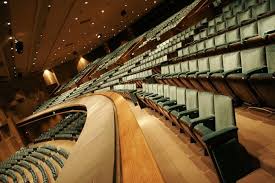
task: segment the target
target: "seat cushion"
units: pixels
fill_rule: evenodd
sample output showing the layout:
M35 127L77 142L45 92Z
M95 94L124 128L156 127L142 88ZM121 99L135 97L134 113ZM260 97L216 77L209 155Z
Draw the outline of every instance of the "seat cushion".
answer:
M213 131L202 124L199 124L195 126L195 130L202 136L212 133Z

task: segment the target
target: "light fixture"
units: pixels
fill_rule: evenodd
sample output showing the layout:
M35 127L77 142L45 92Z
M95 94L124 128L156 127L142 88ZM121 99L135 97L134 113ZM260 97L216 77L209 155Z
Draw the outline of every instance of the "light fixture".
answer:
M78 17L75 17L75 20L78 20Z
M11 47L11 51L12 50L15 48Z
M156 1L154 1L154 4L156 4Z
M12 59L13 58L16 56L12 55Z
M48 8L51 8L51 5L49 3Z
M36 56L34 59L35 60L37 60Z
M138 14L137 16L139 17L141 15Z
M38 54L38 51L36 51L36 54Z
M92 22L92 26L93 25L96 23Z
M35 62L33 62L33 65L35 65Z
M88 1L84 1L86 2L83 4L87 5L88 3Z
M4 5L5 4L9 3L7 1L3 1Z
M10 25L12 24L9 22L7 22L8 27Z
M64 38L62 41L65 42Z
M149 9L145 8L145 12L146 11Z
M112 30L113 31L114 31L113 27Z
M60 47L58 47L58 50L60 50Z
M102 10L101 9L101 13L104 13L106 11Z
M106 28L105 24L104 26L104 30Z
M14 38L11 36L10 35L9 40L12 40Z
M127 4L126 4L123 6L127 7Z

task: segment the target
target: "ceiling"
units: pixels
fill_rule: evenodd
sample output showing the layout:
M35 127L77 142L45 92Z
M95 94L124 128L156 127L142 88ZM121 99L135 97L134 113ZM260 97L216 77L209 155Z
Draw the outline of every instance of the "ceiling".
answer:
M0 0L0 8L6 10L1 12L1 17L6 17L4 20L0 19L1 30L7 29L6 32L0 32L2 38L4 34L5 39L1 39L0 48L0 75L5 72L10 71L9 74L15 76L19 73L26 75L33 72L38 72L55 66L64 62L70 61L77 55L87 54L90 51L109 39L116 35L138 19L148 13L152 8L158 4L161 0L26 0L22 1L14 0ZM24 50L23 54L16 53L14 47L8 43L13 43L15 39L24 42ZM126 10L126 15L122 16L122 10ZM2 64L4 69L1 71L1 63L7 63ZM11 35L13 40L8 40ZM1 44L5 44L5 48ZM101 36L99 39L99 33Z

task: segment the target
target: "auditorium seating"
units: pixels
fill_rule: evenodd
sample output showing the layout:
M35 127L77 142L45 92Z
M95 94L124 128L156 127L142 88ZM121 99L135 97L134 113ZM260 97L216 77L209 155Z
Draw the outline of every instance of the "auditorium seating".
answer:
M62 120L53 128L49 129L47 132L43 133L36 139L35 140L36 143L46 141L57 139L77 140L81 132L84 125L85 125L86 115L87 114L74 113L76 114L72 114L68 115Z
M0 180L3 182L8 182L7 177L10 177L14 182L18 182L18 178L14 172L17 172L21 176L24 183L31 182L38 183L39 181L38 175L41 175L43 182L45 183L49 182L51 176L55 180L57 179L59 171L56 164L62 168L64 165L64 160L62 159L67 159L69 154L65 149L56 147L51 145L43 145L38 147L22 148L9 158L8 160L1 162L0 167ZM27 177L26 171L28 171L31 175L32 180L28 180L28 175ZM51 174L48 174L45 168L46 166L51 172Z

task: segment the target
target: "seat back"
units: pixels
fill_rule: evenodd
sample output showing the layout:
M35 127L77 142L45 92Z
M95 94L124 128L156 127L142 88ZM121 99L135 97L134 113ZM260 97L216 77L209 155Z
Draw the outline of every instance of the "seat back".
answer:
M182 72L189 72L189 62L187 61L182 62L180 63L181 65Z
M209 61L208 57L203 58L199 59L198 60L198 68L199 72L208 71L209 71Z
M213 93L205 92L199 92L198 95L199 111L199 117L207 117L211 115L214 115L214 97Z
M255 48L241 51L241 59L242 73L246 73L251 70L257 68L261 67L266 66L265 51L265 47L261 47L259 48Z
M240 31L241 35L241 39L244 40L248 38L250 38L258 35L258 27L257 22L252 22L254 23L251 23L247 25L241 27Z
M221 34L217 36L216 35L214 39L215 41L215 46L219 46L227 44L226 43L226 34L224 33L222 34Z
M186 103L186 88L181 87L177 87L177 104L185 105Z
M230 28L237 25L238 23L237 17L235 16L231 17L226 20L226 27L229 28Z
M240 39L240 29L238 28L227 32L226 33L226 42L229 44L235 43L240 41L241 37Z
M161 69L161 73L162 75L169 74L169 66L162 66Z
M219 56L213 56L209 58L209 62L210 72L211 72L223 69L223 66L222 57L223 59L222 55L217 55Z
M227 127L236 126L235 116L232 99L230 97L222 95L214 95L214 102L215 120L215 127L216 131L223 129Z
M197 109L198 107L198 92L195 90L190 89L186 89L186 109L188 110L193 109Z
M177 98L177 87L175 86L169 86L169 96L170 100L176 100Z
M224 54L223 57L223 64L224 72L240 67L241 67L240 54L240 52L234 52L232 53Z
M258 22L258 26L259 34L262 36L264 36L267 32L275 30L275 23L274 25L275 19L275 15L271 15L273 16L269 16L259 20Z
M164 96L165 98L169 98L169 85L164 85Z
M170 74L174 74L175 72L175 68L173 64L169 65L169 72Z
M198 64L197 60L192 60L190 61L189 62L189 71L191 72L198 71Z
M238 16L238 23L240 24L245 21L250 20L252 17L252 10L250 9L246 9L248 10L239 13Z
M253 6L257 5L258 1L259 0L246 0L245 3L245 7L246 9Z
M176 64L174 65L175 71L175 73L179 73L182 72L181 65L181 63Z
M268 45L270 46L266 46L266 56L268 71L268 73L275 73L275 64L274 60L275 56L275 45Z
M158 84L158 95L160 96L164 96L164 88L163 84Z
M158 84L153 84L153 92L151 93L157 94L158 92Z
M205 42L204 41L200 41L202 42L197 43L197 50L199 51L203 51L205 48Z
M208 39L205 41L205 49L210 49L215 47L214 38L213 37Z
M265 13L271 10L270 6L270 2L268 1L264 1L264 2L259 4L253 8L253 16L256 17Z

